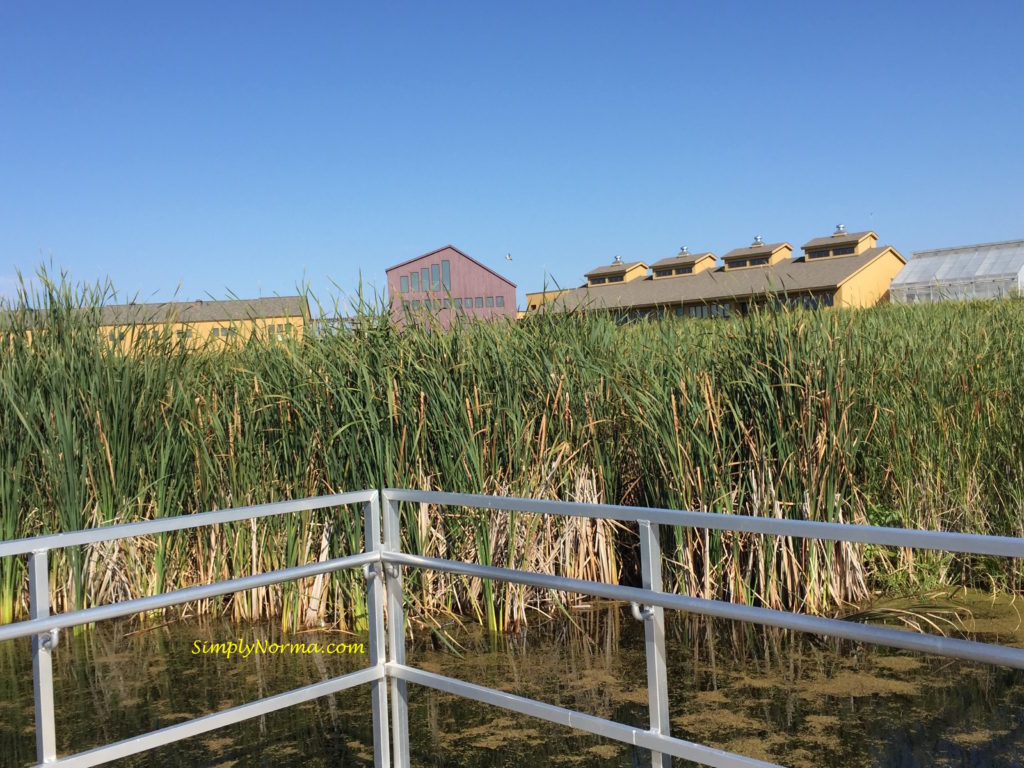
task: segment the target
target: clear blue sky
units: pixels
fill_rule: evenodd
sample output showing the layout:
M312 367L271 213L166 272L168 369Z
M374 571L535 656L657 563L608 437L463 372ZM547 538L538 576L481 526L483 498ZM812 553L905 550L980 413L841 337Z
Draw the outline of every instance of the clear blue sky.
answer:
M856 2L837 9L830 3L329 3L133 2L0 2L0 293L10 294L14 271L30 273L45 260L87 282L110 276L122 298L163 299L288 294L305 279L317 293L384 285L384 267L449 243L505 273L523 291L540 289L547 272L565 286L614 256L652 261L675 253L680 245L723 253L760 235L798 245L844 222L850 230L871 228L906 255L923 248L1024 237L1024 2Z

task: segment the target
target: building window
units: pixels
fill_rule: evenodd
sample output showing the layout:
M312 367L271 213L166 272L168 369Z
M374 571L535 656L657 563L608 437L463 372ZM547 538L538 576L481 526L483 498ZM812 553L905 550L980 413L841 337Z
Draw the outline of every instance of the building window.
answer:
M675 307L675 313L677 317L683 317L685 313L685 308L681 305Z
M450 262L447 260L442 260L441 265L441 276L442 288L445 290L450 290L451 285L450 280Z
M461 310L463 307L463 302L462 298L455 298L454 301L454 306L456 310Z
M654 271L654 276L659 278L671 276L673 273L673 269L658 269Z
M400 292L404 294L409 292L409 279L407 275L402 275L400 278Z
M419 271L415 271L410 274L411 286L411 292L419 292L420 288L419 275Z
M410 309L410 302L406 300L407 301L403 301L403 308L406 313L408 313Z
M485 300L485 306L489 308L493 308L494 304L494 297L492 296L487 296Z
M758 257L749 259L748 266L756 266L767 265L769 260L768 257Z
M438 263L430 266L431 278L431 291L441 291L440 270Z
M594 285L604 284L607 280L603 277L596 277L591 280L591 284Z
M483 308L483 298L479 296L477 296L476 298L475 296L474 304L475 308Z
M464 305L466 309L472 308L473 306L473 301L472 297L465 297L464 301Z
M746 267L748 263L746 259L733 260L735 261L728 262L727 267L730 269Z
M675 269L675 275L685 275L690 274L694 271L692 266L685 266L683 267L679 267Z
M834 292L826 292L820 296L822 306L830 307L834 306Z
M504 296L498 295L500 296L495 297L496 305L497 307L502 308L505 306L504 303Z
M421 303L419 300L416 300L412 301L412 310L414 311L418 311L421 307Z
M220 332L219 328L214 327L211 331L211 336L215 338L219 337L220 333Z
M615 275L608 278L608 283L618 283L623 282L625 276L621 275Z
M829 249L825 249L823 250L814 250L806 252L809 259L822 258L827 257L831 254Z
M444 298L443 301L443 308L448 309L450 308L450 299L448 298Z
M847 255L854 254L855 250L855 246L846 246L848 247L837 248L832 251L833 255L837 256L842 255Z

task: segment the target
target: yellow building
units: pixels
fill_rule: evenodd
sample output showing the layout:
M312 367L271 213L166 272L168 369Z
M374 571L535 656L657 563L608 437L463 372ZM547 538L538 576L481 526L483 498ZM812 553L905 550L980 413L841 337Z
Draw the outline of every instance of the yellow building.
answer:
M565 294L570 289L555 289L529 293L526 293L527 312L538 309L542 305L550 302ZM521 315L526 313L519 313Z
M291 296L241 300L141 303L103 306L99 333L110 342L131 345L155 335L169 335L191 346L198 346L207 342L236 343L247 340L253 336L266 340L301 339L310 321L308 302L304 296Z
M813 239L803 245L803 254L794 258L789 242L766 243L758 236L750 246L734 249L723 256L721 266L711 252L691 254L684 247L678 255L653 263L650 275L644 262L623 263L617 256L613 263L587 272L587 284L562 292L545 302L549 311L608 311L620 316L637 317L670 313L691 317L726 317L747 312L752 306L771 302L811 308L836 306L865 308L887 299L890 282L907 262L892 246L877 246L877 235L871 231L848 233L841 224L832 235ZM538 309L544 304L528 302L528 311Z

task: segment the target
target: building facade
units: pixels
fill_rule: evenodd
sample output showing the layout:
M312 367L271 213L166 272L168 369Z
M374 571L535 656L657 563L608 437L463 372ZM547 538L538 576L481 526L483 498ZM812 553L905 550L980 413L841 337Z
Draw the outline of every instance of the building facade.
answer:
M386 270L391 320L400 328L411 322L429 322L435 319L444 329L461 320L487 320L503 318L516 319L516 285L506 278L451 245L436 250L395 265Z
M877 246L877 235L870 231L849 233L840 225L832 235L813 239L802 246L803 254L794 258L792 246L787 242L767 243L758 236L751 245L727 252L720 266L713 252L691 253L684 247L678 255L652 263L615 261L587 272L585 285L563 292L537 308L549 311L604 311L626 317L672 314L691 318L724 317L746 313L752 306L773 302L808 308L839 306L854 307L872 306L887 298L890 282L907 262L892 246Z
M267 340L301 339L310 321L308 301L303 295L239 300L145 303L107 305L102 308L99 333L110 342L129 346L144 341L152 335L169 335L191 346L197 346L210 342L229 344L242 342L254 336Z
M912 303L954 300L989 299L1021 294L1024 289L1024 240L1000 242L963 246L915 252L913 257L894 279L891 288L892 301L896 303Z

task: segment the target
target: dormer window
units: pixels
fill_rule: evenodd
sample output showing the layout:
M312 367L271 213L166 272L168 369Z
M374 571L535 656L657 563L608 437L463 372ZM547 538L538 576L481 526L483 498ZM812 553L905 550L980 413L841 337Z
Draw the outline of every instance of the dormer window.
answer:
M803 245L803 249L807 260L853 255L858 255L874 247L877 241L877 236L873 231L853 232L848 232L840 224L832 235L815 238Z

